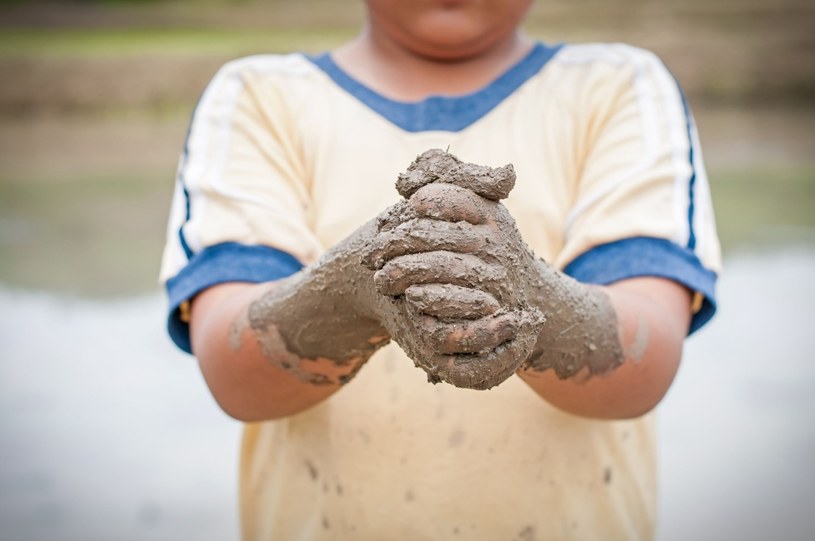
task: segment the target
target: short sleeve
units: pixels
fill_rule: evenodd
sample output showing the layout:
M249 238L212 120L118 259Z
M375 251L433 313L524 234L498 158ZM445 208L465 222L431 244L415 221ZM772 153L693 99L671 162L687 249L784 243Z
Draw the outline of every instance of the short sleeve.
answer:
M191 352L186 310L189 299L206 288L224 282L264 282L286 277L316 259L323 248L308 226L309 190L292 125L291 114L277 85L292 69L292 58L268 55L238 60L224 66L205 90L193 114L178 170L160 277L166 288L169 299L168 333L181 349Z
M651 53L630 46L613 45L566 52L562 61L584 64L591 92L576 109L584 129L579 143L584 156L575 193L574 204L566 219L564 247L557 263L568 274L585 283L608 284L633 277L653 276L671 279L696 292L691 332L697 330L712 317L716 309L715 288L721 258L708 184L693 116L677 83L659 59Z

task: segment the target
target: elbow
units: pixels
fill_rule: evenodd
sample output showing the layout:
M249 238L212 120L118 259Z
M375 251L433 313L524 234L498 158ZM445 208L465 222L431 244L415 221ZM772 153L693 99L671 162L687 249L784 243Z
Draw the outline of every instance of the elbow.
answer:
M620 401L617 397L607 397L606 401L600 397L594 400L554 399L550 397L546 399L550 404L564 412L583 418L601 420L631 420L639 418L653 411L662 399L652 399L638 400L631 397Z
M208 377L205 373L205 380L214 399L219 408L229 417L243 423L250 423L275 420L295 415L304 409L299 401L287 399L286 394L279 389L269 388L265 386L257 386L250 381L235 381L228 377L214 378Z
M265 420L255 408L250 407L245 398L238 397L236 392L226 386L221 382L209 378L205 372L204 379L215 402L224 414L237 421L247 423Z
M606 420L633 420L644 416L652 412L658 405L664 395L656 398L649 397L641 402L631 402L620 405L617 409L611 408L605 410L605 415L594 416Z
M645 397L596 395L591 398L571 395L567 397L560 395L553 396L550 394L544 398L554 407L572 415L589 419L604 420L632 420L651 413L661 401L664 394L656 397L652 396Z
M268 374L252 372L248 375L233 370L213 368L212 364L202 364L202 373L210 392L219 408L228 416L240 422L249 423L278 420L298 414L326 398L322 394L314 396L315 390L328 394L329 390L322 387L316 389L304 388L288 382L285 373Z
M254 418L250 413L223 403L216 398L215 400L221 411L233 420L244 423L248 423L261 421L261 419Z
M210 390L216 403L223 412L229 417L237 421L244 423L252 423L277 420L299 413L301 411L274 404L270 401L266 402L255 401L244 397L237 397L230 394L214 392L211 387Z
M604 418L612 420L628 420L638 418L650 413L663 401L674 380L679 363L679 358L668 357L663 359L651 359L651 366L634 366L633 362L629 361L632 366L628 367L627 374L622 374L618 385L613 385L608 400L608 407L600 410L608 413Z
M260 422L266 420L271 420L266 418L245 405L223 397L213 392L212 395L221 411L234 420L244 423Z

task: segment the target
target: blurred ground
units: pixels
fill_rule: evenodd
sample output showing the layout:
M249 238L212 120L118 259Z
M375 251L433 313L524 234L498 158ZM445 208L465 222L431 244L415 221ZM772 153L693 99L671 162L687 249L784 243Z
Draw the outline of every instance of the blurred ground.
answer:
M764 541L768 540L803 541L815 539L815 515L811 511L815 493L815 365L811 342L812 326L811 307L815 301L815 249L812 245L734 251L726 260L727 272L719 286L721 309L714 324L688 340L680 372L667 396L659 408L661 512L658 541Z
M0 538L19 540L84 539L232 539L236 537L235 492L237 427L215 408L193 364L172 349L163 332L163 306L156 279L176 161L194 102L219 65L232 58L259 52L324 50L353 35L362 17L361 0L182 0L141 2L76 0L59 2L0 1L0 275ZM726 258L718 320L689 342L687 358L674 388L662 408L663 539L809 539L815 524L800 502L812 502L815 483L815 381L809 337L815 266L815 11L812 1L671 0L539 0L529 20L528 32L546 41L625 41L657 51L684 86L698 121Z
M0 487L0 539L12 541L126 541L170 540L233 541L237 539L237 467L239 426L217 410L193 361L173 348L163 334L164 299L156 293L127 300L93 301L0 289ZM660 506L659 541L811 541L815 523L810 504L815 500L815 368L811 351L812 307L815 302L815 248L785 247L746 253L738 251L727 259L728 273L720 288L721 310L715 323L690 340L679 376L660 408Z

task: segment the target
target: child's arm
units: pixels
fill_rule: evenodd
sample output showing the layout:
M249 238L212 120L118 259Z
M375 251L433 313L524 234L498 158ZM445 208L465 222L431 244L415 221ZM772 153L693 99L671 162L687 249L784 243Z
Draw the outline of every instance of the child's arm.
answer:
M540 395L552 404L571 413L594 418L629 418L644 414L659 403L669 388L681 360L682 346L691 318L691 294L686 288L675 282L660 278L643 277L626 280L596 289L607 295L614 310L624 360L621 365L608 374L590 378L586 377L558 378L554 370L540 371L530 365L518 371L518 375ZM553 337L544 328L539 344L541 348L556 348ZM581 286L588 289L594 286Z
M370 311L373 301L366 291L372 291L370 273L362 273L359 265L358 243L369 236L370 225L366 225L344 242L330 250L318 262L283 280L262 284L228 283L208 288L194 298L191 309L190 330L193 352L197 358L206 381L219 405L230 415L245 422L283 417L304 410L331 395L353 376L376 349L389 341L389 335Z
M190 326L192 346L207 384L217 402L226 413L239 420L250 422L283 417L303 410L328 397L340 387L339 383L315 385L290 373L265 355L260 344L240 322L245 320L249 305L276 284L225 283L208 288L195 297L192 303ZM311 369L316 373L321 373L337 382L341 370L331 359L313 362ZM286 359L293 355L282 347L276 356L270 351L272 358Z
M477 319L460 322L448 322L420 316L403 303L398 303L376 291L373 272L360 263L362 255L372 245L377 223L394 214L394 207L377 219L364 225L345 240L329 250L319 261L286 279L264 284L227 283L208 288L193 298L190 325L193 352L198 359L206 381L218 403L230 416L247 421L279 418L297 413L328 397L351 379L373 353L393 336L407 352L442 351L447 354L466 354L472 351L475 336L479 347L494 350L499 344L515 337L528 319L522 311L501 316L493 325ZM535 341L526 340L526 353L521 357L510 348L489 358L501 361L506 357L525 358ZM469 304L458 310L470 310L485 299L473 293L457 297ZM503 379L517 368L516 362Z

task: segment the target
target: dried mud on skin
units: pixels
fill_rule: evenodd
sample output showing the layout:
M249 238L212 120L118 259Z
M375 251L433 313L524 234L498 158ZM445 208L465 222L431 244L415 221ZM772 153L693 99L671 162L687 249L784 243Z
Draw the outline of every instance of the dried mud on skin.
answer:
M521 368L537 373L552 369L562 380L583 373L588 377L609 373L623 362L615 310L604 291L578 283L535 256L523 241L511 215L499 201L507 197L516 183L512 164L497 168L467 163L440 149L429 150L419 156L398 179L395 187L406 200L388 210L378 221L378 235L362 262L376 272L374 281L379 293L392 296L395 305L415 315L423 323L404 329L405 319L384 322L394 338L433 382L444 381L462 388L487 389L499 384ZM410 340L410 334L418 329L429 337L425 340Z
M376 350L393 339L433 383L445 382L461 388L484 390L500 384L520 369L535 371L554 370L560 378L572 377L585 368L590 375L606 373L622 362L615 313L605 292L579 284L535 257L523 241L510 214L498 200L507 196L516 182L512 165L496 168L464 163L444 151L434 149L421 154L397 180L397 189L405 197L326 252L320 260L280 283L252 304L246 318L269 361L303 381L315 384L344 384L351 379ZM331 360L344 374L336 379L323 377L311 360Z
M362 258L363 264L375 272L374 281L378 293L391 298L394 311L401 316L383 322L395 340L434 383L442 381L462 388L489 389L509 378L531 354L544 319L540 311L528 305L515 274L509 267L515 260L515 251L531 254L519 237L513 239L514 222L501 205L497 213L498 201L507 197L516 182L512 164L496 168L463 162L445 151L432 148L419 156L397 180L396 189L406 200L390 208L378 221L378 235Z

